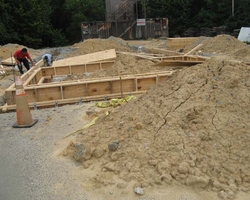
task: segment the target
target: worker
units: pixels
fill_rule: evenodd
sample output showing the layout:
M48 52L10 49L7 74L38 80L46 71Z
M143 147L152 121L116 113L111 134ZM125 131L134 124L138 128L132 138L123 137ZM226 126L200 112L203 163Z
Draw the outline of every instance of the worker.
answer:
M47 53L43 55L42 58L44 62L44 66L46 67L47 66L51 66L53 61L52 60L52 55Z
M29 54L26 48L22 48L24 49L18 50L13 54L15 55L13 55L19 70L21 74L25 73L23 71L22 62L23 64L27 70L28 71L30 69L29 62L30 61L33 67L34 65L34 63Z

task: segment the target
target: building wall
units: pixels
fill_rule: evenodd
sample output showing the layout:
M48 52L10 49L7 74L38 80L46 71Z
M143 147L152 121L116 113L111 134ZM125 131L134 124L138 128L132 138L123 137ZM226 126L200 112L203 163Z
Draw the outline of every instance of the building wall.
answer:
M129 2L129 0L106 0L106 21L114 21L115 15L114 15L117 10L124 5L124 4ZM130 15L134 14L134 6L129 6L131 7L124 7L124 11L125 9L126 11Z

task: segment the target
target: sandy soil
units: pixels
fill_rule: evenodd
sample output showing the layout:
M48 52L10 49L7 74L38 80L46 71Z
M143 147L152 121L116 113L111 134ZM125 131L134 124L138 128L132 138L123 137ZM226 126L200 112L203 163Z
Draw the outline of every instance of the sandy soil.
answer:
M146 94L115 108L108 108L109 116L104 110L91 107L97 111L91 116L85 116L86 109L69 107L62 113L48 109L43 112L47 117L43 123L39 123L31 130L36 132L35 137L48 145L49 152L42 156L46 157L50 154L56 155L50 159L62 159L74 165L65 170L70 170L70 176L76 178L77 187L81 186L85 193L80 195L88 195L87 199L174 199L178 200L213 199L237 199L242 200L249 199L250 194L249 171L249 122L250 112L249 108L250 67L241 61L250 62L249 47L243 43L228 35L221 35L213 38L202 39L203 45L199 52L213 57L202 64L176 71L166 82L151 88ZM74 45L64 53L64 57L68 57L113 48L122 51L136 51L127 42L114 38L108 40L88 40ZM118 56L115 65L108 70L94 73L91 76L112 76L122 72L124 74L143 73L151 71L152 61L137 59L130 56ZM65 139L57 137L49 137L49 142L45 133L50 129L64 137L77 129L81 129ZM88 128L80 128L89 121L98 116L96 123ZM164 42L153 40L143 45L162 46ZM14 129L7 127L11 124L9 120L2 130L15 133ZM135 194L134 189L139 187L145 192L142 196ZM65 184L58 184L59 193L65 189ZM82 111L85 115L74 115L74 109L77 113ZM2 141L6 140L6 134L1 133ZM41 180L46 181L47 177L41 177ZM189 52L191 47L184 49ZM45 168L49 171L47 163ZM68 194L74 189L70 188ZM62 174L62 178L68 175ZM68 186L69 182L63 182ZM201 41L201 37L196 39Z

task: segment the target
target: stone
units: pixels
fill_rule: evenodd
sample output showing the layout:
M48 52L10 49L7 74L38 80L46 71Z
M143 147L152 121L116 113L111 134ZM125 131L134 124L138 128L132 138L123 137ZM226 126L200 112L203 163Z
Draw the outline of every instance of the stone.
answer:
M139 187L135 188L134 187L134 192L139 195L143 195L144 193L143 189Z

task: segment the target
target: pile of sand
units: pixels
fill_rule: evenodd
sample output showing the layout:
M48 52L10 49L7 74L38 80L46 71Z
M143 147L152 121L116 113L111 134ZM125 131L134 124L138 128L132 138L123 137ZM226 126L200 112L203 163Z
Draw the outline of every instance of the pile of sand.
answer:
M217 192L221 198L233 198L238 191L250 191L250 161L249 157L250 147L250 136L249 132L250 124L250 68L244 64L212 58L202 64L174 73L166 82L151 88L146 94L117 108L108 115L101 115L95 125L81 131L63 153L73 158L95 173L94 177L87 181L96 188L116 184L118 188L122 184L126 186L132 182L137 186L145 188L149 186L182 184L192 187L207 189Z
M205 52L209 52L211 53L228 55L228 58L242 61L246 62L250 62L250 48L246 43L242 42L235 38L229 35L219 35L215 37L210 39L211 40L206 40L206 41L202 47L201 50Z
M16 44L7 44L3 46L0 46L0 61L11 57L11 54L12 56L15 52L15 51L23 48L27 48L29 53L32 55L33 54L35 54L36 50L26 47L22 45Z
M92 39L84 40L83 42L77 43L72 46L73 50L73 52L71 53L66 55L66 57L70 57L80 55L88 54L111 49L115 49L117 51L131 51L131 49L129 45L123 40L119 38L112 37L108 39Z
M219 54L217 53L228 54L233 53L239 50L244 49L249 49L249 47L244 43L233 37L229 35L222 34L209 39L205 40L202 42L203 46L198 50L201 50L203 52L210 53L214 53Z
M154 66L154 62L150 60L138 58L134 56L131 55L117 54L117 57L113 66L105 70L100 70L95 72L89 73L88 72L86 77L86 73L80 74L73 74L66 79L67 80L71 80L86 79L93 78L110 77L124 75L133 75L137 74L150 73L160 71L169 71L169 68L166 67L166 68Z

